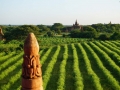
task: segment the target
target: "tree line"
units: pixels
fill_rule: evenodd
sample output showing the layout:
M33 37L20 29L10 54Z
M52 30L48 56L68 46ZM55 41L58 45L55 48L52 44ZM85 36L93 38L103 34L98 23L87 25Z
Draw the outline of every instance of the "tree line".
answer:
M7 25L1 25L2 31L3 29L4 37L6 40L24 40L25 38L28 34L28 33L33 32L37 37L41 35L45 37L51 37L55 35L56 34L60 34L62 29L64 26L60 23L53 23L55 24L51 26L41 25L11 25L5 26Z
M67 26L62 25L64 24L59 23L55 23L52 25L24 25L12 25L4 26L6 25L1 25L4 35L4 38L7 40L24 40L28 34L28 33L33 32L37 37L41 36L46 37L54 37L56 35L62 35L64 37L81 38L89 38L93 39L108 40L113 40L120 39L120 24L110 24L112 23L106 24L99 23L97 24L87 25L83 25L82 28L84 30L77 29L73 29L70 31L67 32L70 34L66 34L65 30L67 29ZM63 33L65 34L62 34Z
M110 24L112 23L106 24L99 23L97 24L87 25L83 26L83 29L82 27L83 30L75 29L70 32L70 37L79 38L89 38L93 39L106 40L120 40L120 24Z

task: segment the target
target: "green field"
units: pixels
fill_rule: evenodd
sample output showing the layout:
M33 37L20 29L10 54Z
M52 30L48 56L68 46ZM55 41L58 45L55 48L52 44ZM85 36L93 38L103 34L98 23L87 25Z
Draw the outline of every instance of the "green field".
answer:
M120 41L83 41L75 39L76 41L73 40L69 41L65 41L61 39L61 45L59 39L53 46L53 42L45 45L47 48L44 47L40 52L40 61L42 65L42 72L43 84L44 90L120 90ZM0 53L0 90L20 90L21 88L21 73L23 57L23 52L16 53L16 51L14 51L9 53L1 52ZM44 45L41 39L42 46L44 46ZM47 41L50 42L50 41L51 40ZM49 47L46 46L48 45Z

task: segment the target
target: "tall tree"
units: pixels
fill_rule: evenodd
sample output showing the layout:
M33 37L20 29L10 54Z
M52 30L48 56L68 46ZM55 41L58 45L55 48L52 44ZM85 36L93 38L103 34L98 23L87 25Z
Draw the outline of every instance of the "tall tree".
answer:
M59 30L63 29L65 27L60 23L54 23L51 28L51 29L56 31Z
M96 38L97 34L96 29L90 26L85 26L83 27L84 31L83 33L82 31L80 37L82 34L82 37L87 38Z

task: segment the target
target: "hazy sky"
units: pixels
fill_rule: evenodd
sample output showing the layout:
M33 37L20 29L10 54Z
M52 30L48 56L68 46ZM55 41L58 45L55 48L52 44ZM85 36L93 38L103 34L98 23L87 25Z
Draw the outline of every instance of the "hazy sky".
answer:
M33 24L37 25L40 24L49 25L53 25L53 23L61 23L65 25L72 25L75 21L77 18L77 22L78 20L79 24L84 25L100 23L109 23L110 21L113 23L119 23L120 25L120 0L0 0L0 24L22 24Z

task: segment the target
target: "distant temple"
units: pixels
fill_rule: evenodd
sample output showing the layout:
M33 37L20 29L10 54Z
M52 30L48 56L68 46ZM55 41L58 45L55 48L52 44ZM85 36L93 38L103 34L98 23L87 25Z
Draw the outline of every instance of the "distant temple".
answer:
M2 28L0 26L0 40L1 40L5 39L3 37L4 35L2 31Z
M82 27L80 24L79 26L79 22L78 24L77 19L74 25L73 23L72 29L80 29L81 31Z
M79 23L77 21L76 19L75 24L71 25L73 26L67 27L66 28L66 32L69 32L76 29L79 30L81 30L82 32L83 28L81 24L80 26Z

